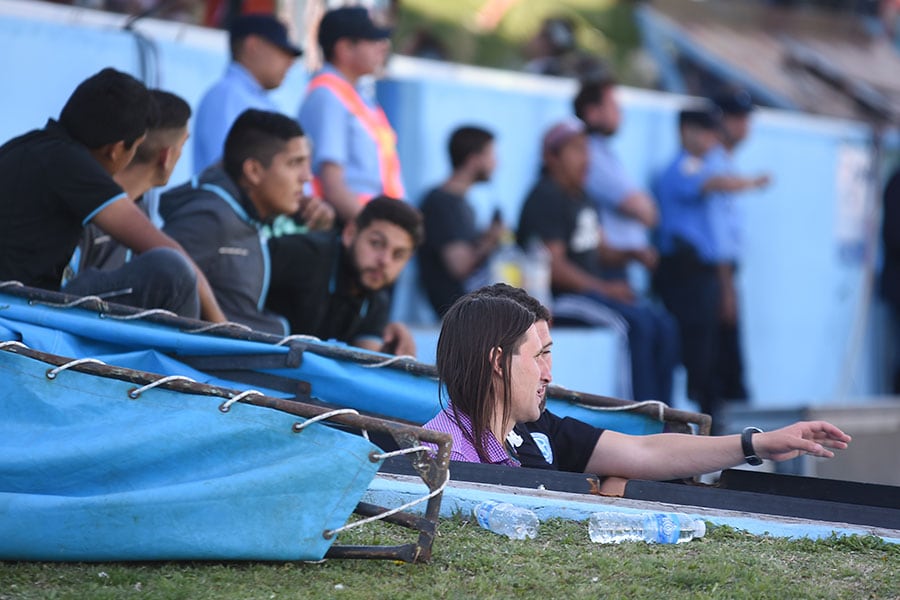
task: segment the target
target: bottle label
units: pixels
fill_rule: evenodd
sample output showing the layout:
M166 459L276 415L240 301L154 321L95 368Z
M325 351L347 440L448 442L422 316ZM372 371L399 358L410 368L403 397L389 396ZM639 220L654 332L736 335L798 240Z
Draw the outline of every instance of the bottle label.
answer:
M487 500L482 502L475 507L474 515L479 525L485 529L491 529L490 524L490 515L495 507L500 504L498 503L500 502Z
M680 531L680 527L678 519L670 515L663 513L659 513L655 515L657 523L657 543L674 544L678 542Z

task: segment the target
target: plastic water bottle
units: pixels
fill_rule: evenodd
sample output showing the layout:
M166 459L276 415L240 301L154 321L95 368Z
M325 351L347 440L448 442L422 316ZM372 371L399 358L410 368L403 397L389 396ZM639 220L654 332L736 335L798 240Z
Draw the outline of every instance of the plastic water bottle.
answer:
M534 237L529 240L525 254L525 259L522 270L524 288L528 293L546 307L552 306L551 285L551 254L540 238Z
M500 245L491 258L490 269L490 276L492 283L502 282L515 287L523 287L523 277L522 268L524 261L524 254L516 243L513 232L505 232Z
M473 513L479 525L485 529L501 535L505 535L511 539L523 540L527 538L536 538L539 521L535 513L531 510L508 503L493 501L483 501L474 507Z
M637 513L599 512L591 515L589 522L589 533L591 541L598 543L620 543L626 541L644 541L648 543L664 543L669 544L686 542L704 536L706 529L704 521L676 513Z

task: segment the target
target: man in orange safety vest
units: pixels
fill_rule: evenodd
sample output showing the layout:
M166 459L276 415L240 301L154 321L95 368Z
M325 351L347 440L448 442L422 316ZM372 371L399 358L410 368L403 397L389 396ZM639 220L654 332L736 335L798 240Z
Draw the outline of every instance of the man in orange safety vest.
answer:
M373 74L384 65L390 46L390 30L375 25L366 9L359 7L343 7L326 12L319 26L318 40L327 64L310 81L299 115L299 121L313 142L314 192L333 206L341 223L352 220L368 200L379 195L402 199L405 195L396 145L396 134L372 94L361 88L360 81L364 76Z

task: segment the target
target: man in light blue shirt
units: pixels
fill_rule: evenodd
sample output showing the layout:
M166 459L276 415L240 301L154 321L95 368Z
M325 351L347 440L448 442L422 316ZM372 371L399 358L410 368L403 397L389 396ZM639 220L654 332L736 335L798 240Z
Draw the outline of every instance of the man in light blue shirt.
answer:
M405 197L396 150L396 135L376 101L370 77L382 68L388 56L390 30L376 25L365 8L353 6L334 9L325 14L319 26L318 38L326 63L323 69L312 78L299 112L299 121L313 142L314 192L335 208L339 221L351 222L368 200L380 194L399 199Z
M649 241L648 230L656 226L658 219L658 210L652 197L635 184L609 142L621 126L621 112L616 95L615 81L610 77L603 77L584 80L574 102L575 115L584 122L587 128L590 157L587 175L585 181L585 190L598 209L606 238L605 242L609 247L622 252L624 263L636 260L652 271L656 267L657 256ZM610 276L625 277L624 265L618 269L608 270Z
M195 119L194 140L193 173L198 174L222 158L225 137L234 121L248 108L276 112L280 112L267 93L282 84L288 70L302 51L289 40L286 27L271 14L247 14L236 19L230 30L231 62L222 78L209 89L201 100Z

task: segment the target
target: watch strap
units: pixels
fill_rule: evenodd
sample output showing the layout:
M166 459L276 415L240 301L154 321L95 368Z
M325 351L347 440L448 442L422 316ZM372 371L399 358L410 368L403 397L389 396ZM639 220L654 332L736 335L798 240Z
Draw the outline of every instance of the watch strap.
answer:
M763 433L762 429L755 427L747 427L742 430L741 439L742 451L744 455L745 462L750 465L755 466L762 465L763 461L756 453L753 446L752 439L753 434L759 433Z

